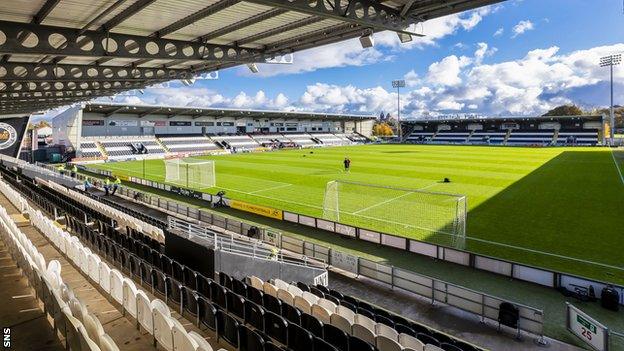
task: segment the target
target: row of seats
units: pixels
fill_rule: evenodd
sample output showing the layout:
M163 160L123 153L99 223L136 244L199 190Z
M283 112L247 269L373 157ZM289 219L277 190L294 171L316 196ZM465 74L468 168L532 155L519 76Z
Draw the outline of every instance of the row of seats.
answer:
M81 191L82 194L88 196L92 198L96 201L103 203L120 211L132 217L140 220L162 230L164 230L167 225L164 221L157 218L151 216L143 212L138 211L128 207L123 206L113 199L103 196L98 195L94 193L89 192Z
M93 314L75 297L73 292L63 281L61 277L61 264L56 260L51 260L46 267L44 256L38 252L36 247L20 230L8 214L5 208L0 208L0 221L3 228L0 233L9 250L31 283L35 290L36 297L43 302L45 313L52 319L55 333L60 332L64 338L67 348L73 351L89 350L94 351L119 351L117 345L104 330L98 318ZM6 183L0 181L0 190L11 201L20 207L24 204L22 197ZM31 220L37 222L41 213L28 208ZM59 229L49 225L50 230L54 228Z
M102 155L95 142L81 142L80 145L80 156L84 158L101 157Z
M507 131L492 131L456 132L440 131L436 133L431 132L413 131L406 139L407 142L455 143L484 144L530 145L536 144L545 145L549 145L554 142L559 145L596 145L598 142L598 131L574 131L560 130L556 139L554 130L512 130L505 142Z
M282 301L282 306L288 305L293 307L301 314L307 313L311 314L324 324L329 324L342 332L333 332L334 344L346 345L349 336L354 336L375 346L380 350L446 350L451 351L468 350L473 351L475 347L441 333L433 331L421 325L408 321L403 318L372 306L359 300L329 289L324 286L309 286L303 283L289 284L278 279L274 280L275 285L268 282L263 282L255 277L248 277L250 285ZM291 318L299 318L296 312L289 311Z
M269 311L298 325L307 330L310 334L322 339L324 336L318 330L333 329L329 334L334 336L333 344L345 345L347 339L349 343L363 345L367 343L360 336L381 347L380 350L396 350L398 345L403 348L401 342L406 343L410 340L416 340L425 339L431 350L436 344L451 350L457 350L454 340L442 334L438 335L439 340L434 337L426 339L431 333L421 326L417 328L413 326L407 321L398 317L384 319L383 312L373 312L373 307L365 308L365 303L359 303L359 306L347 301L344 297L340 300L330 295L323 298L329 302L315 303L318 307L313 307L312 302L317 302L310 294L306 294L308 298L306 305L300 298L298 307L285 303L280 298L248 285L236 280L232 280L238 283L230 283L232 287L230 291L219 288L207 278L199 276L184 274L184 269L174 268L169 264L163 264L162 254L151 250L142 249L133 254L141 259L138 263L136 259L123 259L129 255L114 254L117 250L104 248L104 252L108 252L113 257L117 257L133 275L164 296L165 300L179 305L181 310L197 311L198 321L203 320L202 325L217 325L219 320L215 311L205 303L210 301L222 309L236 311L242 316L246 315L244 307L250 303L231 303L241 297L246 298ZM335 312L334 305L342 310L351 310L353 314L359 314L363 317L358 317L359 325L371 327L370 321L374 321L375 328L363 328L359 326L355 327L358 334L353 336L353 324L346 316L347 324L343 321L341 329L332 324L332 317ZM395 340L387 336L391 334L385 326L400 329L403 336ZM243 338L238 332L234 333L230 327L229 332L232 340ZM156 268L170 273L171 275L154 273ZM290 302L288 294L282 292L279 296ZM459 350L473 350L470 346L463 345ZM337 327L347 337L337 331L331 327ZM193 295L193 289L197 289L198 295ZM200 297L208 297L207 301L200 299ZM334 316L333 320L340 320L338 316ZM293 294L292 300L293 304L296 298ZM237 330L241 329L239 320ZM377 328L377 324L385 325ZM413 341L414 349L418 349ZM305 322L302 327L302 317ZM380 336L378 330L383 330ZM243 306L243 310L239 310L240 306ZM222 315L221 319L228 319ZM343 335L343 338L335 335ZM214 312L205 312L209 310Z
M124 312L131 316L161 345L167 350L194 351L200 350L211 351L213 347L200 335L193 332L187 332L177 319L173 318L167 305L159 299L150 299L144 291L136 287L133 281L126 277L118 270L110 267L107 263L103 261L97 253L82 245L78 237L70 235L56 226L40 212L30 209L29 214L34 225L62 252L94 283L99 284L100 288L122 307ZM102 330L100 326L95 330ZM78 312L73 314L79 316Z
M131 216L124 212L112 207L74 190L71 190L63 186L50 181L46 184L57 192L88 206L93 210L101 213L115 220L122 227L128 226L133 229L147 234L157 240L164 242L164 236L163 229Z

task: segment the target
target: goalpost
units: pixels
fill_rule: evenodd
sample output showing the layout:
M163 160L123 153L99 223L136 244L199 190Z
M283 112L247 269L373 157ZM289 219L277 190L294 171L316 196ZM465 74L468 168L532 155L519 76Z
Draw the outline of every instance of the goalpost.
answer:
M165 160L165 166L166 170L165 179L166 183L171 183L189 188L199 188L197 189L212 187L216 186L215 166L214 161L189 158L183 159L177 158L175 159L169 159Z
M466 197L462 195L443 193L346 181L337 180L328 182L326 186L323 203L323 218L327 220L351 225L374 231L403 236L421 240L427 240L461 249L465 248L466 222Z

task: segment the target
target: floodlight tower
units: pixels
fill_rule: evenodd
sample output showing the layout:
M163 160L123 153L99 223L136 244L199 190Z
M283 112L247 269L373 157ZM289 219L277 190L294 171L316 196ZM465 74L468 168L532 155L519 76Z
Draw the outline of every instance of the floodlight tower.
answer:
M614 115L613 92L613 67L620 64L622 55L620 54L614 54L616 55L611 55L600 58L600 67L604 67L609 66L610 68L610 142L612 146L614 143L614 137L615 119Z
M397 123L398 127L399 139L401 142L402 138L402 129L400 121L400 89L401 87L405 87L405 80L393 80L392 83L393 88L397 88Z

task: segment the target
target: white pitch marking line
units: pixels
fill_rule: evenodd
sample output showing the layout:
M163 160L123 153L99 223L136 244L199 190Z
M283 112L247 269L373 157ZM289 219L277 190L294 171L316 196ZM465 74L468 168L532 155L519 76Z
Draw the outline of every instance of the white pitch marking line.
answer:
M360 213L368 210L385 204L409 195L413 194L415 192L409 192L395 197L376 204L364 208L352 213L352 214L356 215ZM418 190L422 190L427 189L437 184L438 183L434 183L429 185L428 186L417 189Z
M22 313L36 311L40 311L40 309L38 308L32 308L30 309L24 309L19 311L19 313Z
M624 177L621 170L619 165L617 162L616 158L615 158L613 150L611 148L611 155L615 166L617 170L621 181L624 186Z
M285 184L277 186L267 188L254 191L247 193L250 194L255 194L261 192L283 188L288 187L293 185L291 184Z
M13 299L16 299L29 297L33 297L33 295L29 294L25 294L27 295L20 295L12 296Z

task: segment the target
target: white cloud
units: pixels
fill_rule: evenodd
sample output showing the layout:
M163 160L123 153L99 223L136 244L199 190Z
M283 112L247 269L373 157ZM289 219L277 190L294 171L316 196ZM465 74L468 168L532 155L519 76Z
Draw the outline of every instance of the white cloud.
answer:
M460 84L462 81L459 75L462 68L470 64L471 60L465 56L458 57L454 55L446 57L440 61L430 65L428 69L427 81L434 85L451 86Z
M505 28L501 27L497 29L493 35L495 37L500 36L504 33L504 29Z
M485 64L482 59L494 53L496 48L491 48L485 43L479 43L472 57L451 55L431 64L424 76L420 77L413 69L404 75L408 88L401 91L402 115L415 117L427 114L431 115L453 112L476 112L491 115L536 115L563 103L576 102L574 92L580 89L593 89L595 84L609 82L609 70L598 66L599 58L612 53L624 52L624 43L598 47L561 54L557 46L532 50L516 60ZM305 92L297 97L283 92L270 97L262 90L253 93L242 92L229 97L212 90L196 86L146 90L146 95L133 97L117 97L128 102L138 100L144 103L157 104L224 107L362 113L377 115L381 111L396 114L397 94L392 89L379 86L364 88L348 85L316 83L307 86ZM614 70L615 82L624 80L624 69Z
M534 29L534 24L529 20L523 20L514 26L512 30L513 32L512 38L514 38L526 32Z
M239 68L238 73L248 76L254 75L263 77L287 74L294 74L314 71L319 69L349 66L362 66L394 59L393 52L397 50L407 50L435 45L438 40L447 36L453 35L461 30L470 31L482 21L483 17L498 10L501 6L487 6L460 14L454 14L433 19L417 25L412 25L409 29L414 32L423 33L425 37L414 37L412 41L407 43L401 43L395 32L387 31L374 34L375 47L366 49L361 48L358 38L302 51L294 54L294 62L289 65L279 65L259 64L260 73L255 74L250 73L246 67Z
M493 55L497 50L497 48L493 47L494 48L489 48L488 44L483 42L479 42L481 43L477 43L477 47L478 47L474 54L475 65L476 64L481 64L483 60L485 57Z
M420 80L417 73L413 70L410 71L404 75L404 80L406 81L406 85L409 87L411 87L416 86L419 82Z

